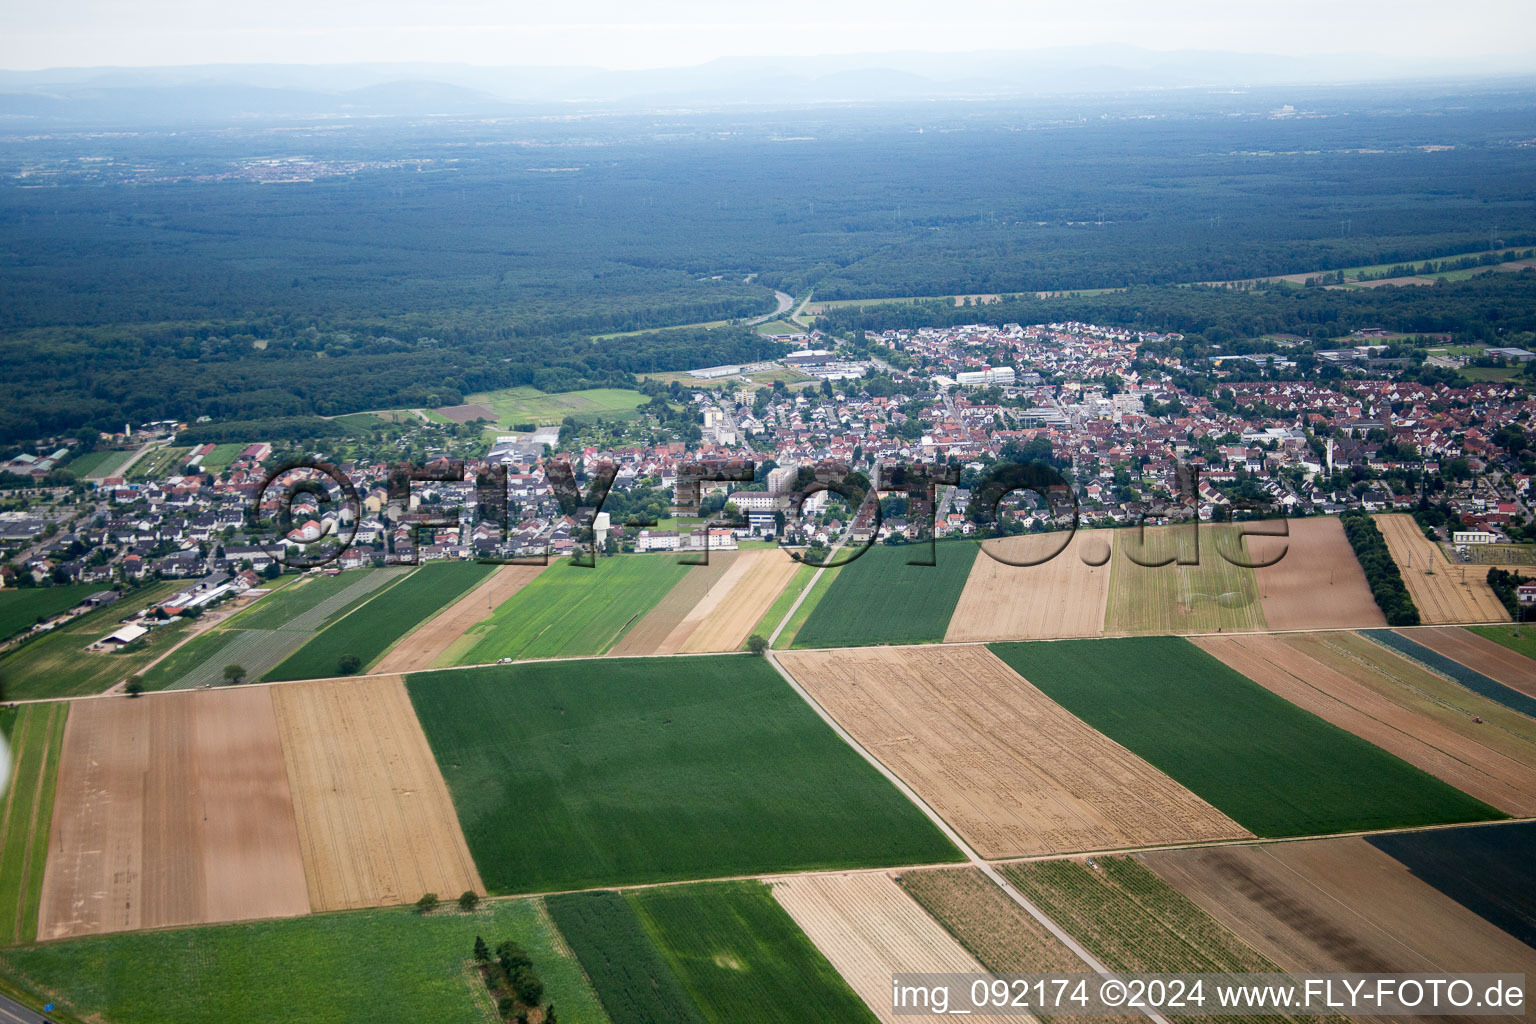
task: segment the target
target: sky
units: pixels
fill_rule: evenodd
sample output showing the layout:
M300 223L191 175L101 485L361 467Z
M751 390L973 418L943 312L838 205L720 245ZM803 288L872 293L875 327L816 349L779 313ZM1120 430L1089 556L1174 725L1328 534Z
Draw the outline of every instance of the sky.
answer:
M1457 60L1485 55L1536 54L1536 0L977 0L778 0L745 4L739 0L502 0L63 0L6 0L0 11L0 67L12 69L262 62L317 64L416 61L501 65L579 65L619 69L692 65L727 56L790 56L906 50L949 52L1124 44L1159 50L1197 49L1299 55L1365 53Z

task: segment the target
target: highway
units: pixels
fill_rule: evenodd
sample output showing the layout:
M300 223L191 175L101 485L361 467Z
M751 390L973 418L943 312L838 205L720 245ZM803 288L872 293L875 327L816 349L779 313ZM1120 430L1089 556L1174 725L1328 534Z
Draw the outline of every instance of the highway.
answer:
M50 1024L50 1019L34 1011L0 993L0 1024Z
M793 296L775 289L775 296L779 307L771 313L765 314L747 321L749 326L753 326L767 322L781 316L793 306L794 302Z

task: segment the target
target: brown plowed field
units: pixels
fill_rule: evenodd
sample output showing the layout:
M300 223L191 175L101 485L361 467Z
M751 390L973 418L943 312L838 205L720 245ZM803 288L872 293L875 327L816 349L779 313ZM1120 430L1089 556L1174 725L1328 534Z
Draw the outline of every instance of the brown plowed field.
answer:
M1036 534L984 541L944 635L947 641L970 641L1103 636L1111 571L1110 564L1114 534L1110 531L1077 531L1060 553L1050 557L1066 540L1066 534ZM988 554L989 550L1011 561L1048 560L1036 565L1023 566L1006 564ZM1084 564L1085 555L1097 565Z
M1244 542L1252 562L1264 562L1280 557L1274 565L1254 570L1267 628L1278 631L1323 628L1361 628L1386 626L1386 620L1376 602L1338 518L1301 518L1287 521L1287 537L1246 536Z
M47 939L102 932L299 915L309 911L299 843L270 688L231 689L159 694L143 698L87 700L72 705L65 732L39 917L39 937Z
M778 660L859 742L901 778L987 858L1109 849L1250 836L1249 832L1137 756L1070 714L981 645L784 652Z
M1514 650L1471 631L1457 627L1434 627L1397 630L1404 636L1522 693L1536 697L1536 662Z
M1403 864L1357 837L1156 852L1145 854L1146 865L1287 972L1329 972L1536 971L1536 951L1413 876Z
M488 406L477 404L470 404L439 408L434 411L457 424L465 424L477 419L487 420L494 424L498 421L497 412Z
M310 902L317 911L413 902L428 891L447 899L466 891L485 892L460 829L450 797L399 677L366 677L272 687L298 824L298 841L302 850Z
M1508 621L1511 617L1486 582L1487 567L1452 565L1437 546L1426 538L1413 518L1405 514L1386 514L1373 517L1385 540L1423 623L1430 625Z
M378 674L415 672L431 667L472 626L488 617L493 609L512 597L544 569L543 565L506 565L500 567L479 585L401 640L371 671Z
M676 585L608 652L609 656L641 656L661 653L663 645L693 609L719 585L742 553L711 551L708 565L692 565ZM656 557L676 557L664 555Z
M1335 641L1347 634L1313 634L1196 637L1193 642L1237 671L1302 708L1369 741L1496 808L1518 816L1536 815L1536 744L1503 732L1489 723L1475 724L1469 715L1423 714L1428 704L1417 690L1391 686L1377 667L1353 657ZM1375 690L1364 681L1374 678ZM1499 750L1487 744L1497 740Z
M882 872L835 875L807 875L771 880L773 893L793 919L883 1024L901 1024L913 1018L893 1014L891 977L894 972L984 974L984 969L954 938ZM1032 1016L969 1015L967 1019L1002 1024L1033 1021Z
M751 631L796 573L800 564L776 549L740 553L736 568L741 570L731 588L714 599L707 597L688 616L701 619L683 641L679 649L684 653L730 652L741 649Z

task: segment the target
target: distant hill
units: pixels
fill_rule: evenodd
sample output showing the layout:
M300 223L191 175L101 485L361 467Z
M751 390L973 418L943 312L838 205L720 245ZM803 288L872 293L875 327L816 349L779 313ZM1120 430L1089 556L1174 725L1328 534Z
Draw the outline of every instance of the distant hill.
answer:
M581 67L484 67L448 64L287 65L242 64L149 68L59 68L40 71L0 71L0 116L82 122L198 118L487 113L526 105L579 104L618 107L892 101L937 98L1030 96L1183 89L1241 89L1278 85L1384 81L1444 77L1529 76L1536 60L1508 58L1449 62L1403 61L1371 54L1306 57L1203 51L1155 51L1123 46L942 54L910 52L779 58L724 58L689 67L615 71Z

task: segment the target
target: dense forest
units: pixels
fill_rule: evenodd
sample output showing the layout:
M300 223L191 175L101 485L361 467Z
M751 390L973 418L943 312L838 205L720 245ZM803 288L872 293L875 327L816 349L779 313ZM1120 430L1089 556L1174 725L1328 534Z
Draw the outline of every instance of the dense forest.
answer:
M1012 295L984 306L956 306L951 300L835 308L819 319L819 327L837 333L985 322L1037 323L1070 320L1128 325L1138 329L1200 335L1204 341L1228 345L1228 351L1263 351L1264 344L1241 344L1266 334L1285 333L1321 339L1346 335L1352 330L1376 327L1407 334L1449 333L1463 340L1498 344L1507 336L1536 331L1536 269L1509 273L1490 273L1461 282L1447 282L1428 286L1343 289L1284 287L1258 291L1237 291L1216 287L1141 286L1113 292L1044 298Z
M519 383L549 389L632 382L631 373L753 358L772 352L744 329L592 340L592 335L749 317L774 309L773 289L833 298L1132 287L1128 292L989 310L988 319L1043 319L1054 310L1189 331L1321 330L1367 318L1492 336L1530 311L1509 282L1490 286L1486 324L1432 288L1357 298L1330 291L1280 298L1149 286L1401 262L1536 242L1536 94L1490 89L1408 96L1315 90L1297 116L1270 116L1290 95L1128 99L1106 108L973 104L572 118L227 126L190 130L10 135L0 157L0 349L11 383L0 438L11 440L162 416L240 418L327 414L380 405L449 403L473 391ZM827 321L837 327L874 326L902 313L841 311Z

